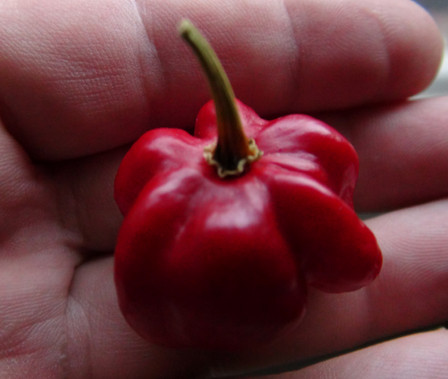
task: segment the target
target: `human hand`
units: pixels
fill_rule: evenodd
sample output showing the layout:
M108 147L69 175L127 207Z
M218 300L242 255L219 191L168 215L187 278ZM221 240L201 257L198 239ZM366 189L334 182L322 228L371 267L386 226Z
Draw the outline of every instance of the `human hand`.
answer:
M294 372L289 377L311 376L374 377L412 375L438 377L447 365L448 338L445 330L415 333L444 323L448 318L448 262L446 229L448 215L446 167L448 163L445 98L406 103L405 99L423 89L433 78L440 58L442 41L431 19L410 1L369 0L257 2L156 2L82 1L60 2L48 0L37 3L4 1L0 6L0 111L2 123L0 134L0 215L2 242L0 253L0 378L33 378L187 378L248 372L274 366L298 367L349 350L346 354ZM208 98L207 87L194 57L178 38L175 27L182 17L190 18L205 32L224 63L238 97L264 116L296 112L315 113L343 132L353 143L360 156L360 179L355 203L360 211L388 211L367 222L377 237L384 254L384 268L377 281L363 290L335 296L311 290L306 318L297 331L255 351L233 354L168 350L151 345L139 338L127 325L118 310L112 272L114 243L121 219L112 197L113 177L127 146L148 128L167 126L190 128L197 110ZM391 340L363 349L358 348L387 338Z

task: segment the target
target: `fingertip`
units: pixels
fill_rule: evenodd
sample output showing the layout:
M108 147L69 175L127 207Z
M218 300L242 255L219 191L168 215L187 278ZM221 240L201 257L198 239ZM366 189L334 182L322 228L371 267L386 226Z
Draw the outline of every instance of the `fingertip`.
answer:
M427 87L436 76L443 52L443 38L433 18L420 6L409 0L375 0L360 2L354 0L338 1L311 1L287 1L292 24L299 49L299 57L294 66L295 88L295 108L307 111L315 111L346 108L371 103L402 99L415 95Z
M379 20L382 27L385 43L389 57L390 66L386 82L387 86L383 88L383 96L387 98L387 91L392 99L402 99L419 93L429 86L436 76L441 64L444 48L444 38L434 18L420 5L412 1L394 1L395 12L384 13L384 18ZM413 22L404 22L403 14L406 14L406 19Z

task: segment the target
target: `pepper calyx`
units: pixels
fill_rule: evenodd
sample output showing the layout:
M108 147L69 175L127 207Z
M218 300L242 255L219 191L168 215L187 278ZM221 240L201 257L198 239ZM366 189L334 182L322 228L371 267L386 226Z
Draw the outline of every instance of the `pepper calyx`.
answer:
M214 157L214 153L216 148L216 144L209 145L204 148L204 157L206 161L209 165L217 167L217 173L220 178L224 178L228 176L237 176L241 174L245 171L247 165L259 159L264 154L258 147L254 139L248 139L248 146L249 154L238 161L235 169L229 169L222 166Z

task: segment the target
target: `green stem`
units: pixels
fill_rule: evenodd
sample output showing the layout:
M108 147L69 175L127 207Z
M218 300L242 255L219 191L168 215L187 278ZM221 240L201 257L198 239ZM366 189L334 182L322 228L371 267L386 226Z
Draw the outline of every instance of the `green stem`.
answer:
M183 20L179 27L179 32L183 39L190 45L201 64L207 77L215 107L217 120L218 134L218 139L214 151L206 150L205 155L208 162L218 167L218 172L219 176L236 175L243 173L246 163L247 163L259 158L261 154L256 147L255 143L247 138L244 132L240 116L236 105L234 92L227 76L219 60L211 46L207 41L189 20Z

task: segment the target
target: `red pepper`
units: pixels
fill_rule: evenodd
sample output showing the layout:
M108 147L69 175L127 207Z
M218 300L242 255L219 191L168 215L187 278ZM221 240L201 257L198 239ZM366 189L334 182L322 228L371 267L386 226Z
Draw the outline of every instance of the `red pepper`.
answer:
M378 275L382 259L375 237L353 211L352 198L358 171L358 160L355 150L340 134L322 122L304 115L290 115L271 121L263 120L250 108L235 100L229 82L209 45L190 23L184 21L180 33L194 48L208 76L214 100L206 104L198 115L193 136L180 129L155 129L146 133L133 145L120 166L115 183L116 200L125 217L118 238L115 257L115 278L120 307L128 323L146 339L165 346L222 349L246 348L270 340L298 324L304 312L308 284L326 292L353 291L366 285Z

